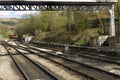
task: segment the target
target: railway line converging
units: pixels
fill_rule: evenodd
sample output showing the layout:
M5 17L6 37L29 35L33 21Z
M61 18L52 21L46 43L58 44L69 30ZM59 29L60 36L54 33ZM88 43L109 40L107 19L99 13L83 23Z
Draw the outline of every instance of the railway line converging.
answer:
M22 54L13 56L11 51L10 51L12 48L6 45L3 45L6 49L9 54L10 54L10 56L16 65L23 75L25 79L30 80L38 79L49 80L59 80L57 77L48 71L43 67L39 64L30 59L23 55Z
M119 63L119 59L115 57L114 57L113 61L112 59L111 61L109 56L100 55L96 54L93 53L94 56L91 55L93 54L87 53L86 54L73 52L69 53L66 53L62 52L63 54L58 55L56 54L56 50L52 49L46 49L39 47L36 45L23 43L15 42L8 42L2 41L1 45L6 49L7 53L7 54L3 56L10 56L12 60L16 66L18 70L23 76L24 79L31 80L37 79L50 80L88 80L119 80L120 78L120 74L110 71L113 69L119 69L120 67ZM105 66L109 67L109 69L108 70Z
M62 56L70 58L83 63L86 64L99 68L113 73L118 74L120 75L120 70L119 69L120 67L119 56L116 56L116 54L112 54L111 56L111 53L107 53L107 55L105 52L101 52L96 50L92 50L94 51L88 49L84 50L80 49L82 50L74 51L70 50L67 54L60 55ZM62 48L56 47L58 46L51 48L53 46L43 46L47 49L48 49L52 50L56 52L59 51L64 52L64 49ZM35 45L34 46L38 47L39 46ZM34 44L30 44L32 45Z

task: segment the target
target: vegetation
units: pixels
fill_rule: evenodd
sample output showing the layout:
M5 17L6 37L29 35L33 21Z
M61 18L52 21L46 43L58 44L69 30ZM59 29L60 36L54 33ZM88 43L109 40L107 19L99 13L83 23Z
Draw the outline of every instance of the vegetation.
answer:
M35 39L33 40L40 40L50 42L52 42L65 43L81 45L81 44L88 43L86 42L90 39L88 38L86 40L86 37L95 36L96 36L98 33L97 34L97 29L93 29L96 30L96 32L94 33L89 33L91 31L86 31L86 30L91 29L92 29L92 20L91 16L88 15L93 15L93 13L89 12L73 11L56 11L58 12L52 11L45 11L43 12L42 12L36 16L31 15L27 18L23 20L22 19L18 25L17 24L16 32L21 39L23 35L24 34L28 34L35 35ZM79 42L81 41L82 43ZM87 33L85 32L89 32ZM93 35L95 34L96 34L96 35ZM87 41L84 41L85 40Z
M103 28L104 26L101 21L100 18L108 18L109 16L108 12L106 11L105 13L104 11L102 12L96 13L88 11L89 12L75 11L43 11L39 14L35 16L31 15L23 20L22 19L18 25L17 24L16 32L21 39L24 33L25 34L30 34L35 36L34 40L41 41L53 42L64 43L74 44L79 45L83 45L87 44L90 38L90 37L94 37L103 34ZM118 3L116 6L116 10L115 8L117 18L119 19L120 8L120 4ZM94 26L93 28L93 22L91 22L95 19L98 19L99 21L100 26Z
M0 35L2 35L2 37L7 38L9 36L7 35L13 32L9 29L11 28L9 28L4 25L0 24Z
M18 23L19 19L17 19L11 18L13 19L7 18L0 18L0 37L2 35L3 38L8 38L8 34L9 35L14 33L13 29L16 28L14 26Z
M2 24L9 27L14 26L18 23L19 19L11 18L13 19L7 18L1 18L0 20L0 24Z

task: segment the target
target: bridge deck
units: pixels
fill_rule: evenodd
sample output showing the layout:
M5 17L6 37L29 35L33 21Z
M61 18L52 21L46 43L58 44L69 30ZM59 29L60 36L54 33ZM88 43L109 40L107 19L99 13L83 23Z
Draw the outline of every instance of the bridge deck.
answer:
M89 2L83 1L78 2L80 1L70 1L72 0L68 1L62 1L64 0L60 1L56 1L54 0L52 1L0 1L0 5L77 5L81 6L79 5L83 6L83 5L87 6L88 5L89 6L96 5L100 6L98 5L106 6L116 3L116 0L114 1L108 1L104 2L100 1L101 2L97 1L95 2L87 1Z
M10 10L10 11L14 10L12 11L27 11L29 10L34 11L38 11L43 10L41 11L50 10L54 11L61 10L81 10L85 11L90 10L95 10L93 11L98 10L109 10L112 5L116 3L116 0L57 0L59 1L55 0L46 0L42 1L44 0L39 1L35 0L37 1L28 1L30 0L19 1L13 0L15 1L11 0L12 1L8 0L10 1L7 0L3 0L5 1L0 1L0 10L6 11Z

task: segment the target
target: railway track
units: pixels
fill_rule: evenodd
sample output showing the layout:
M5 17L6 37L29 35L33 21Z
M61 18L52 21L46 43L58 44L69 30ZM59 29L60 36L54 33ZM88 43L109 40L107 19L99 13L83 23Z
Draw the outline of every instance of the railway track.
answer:
M6 49L12 59L18 68L21 72L25 78L27 80L44 79L42 80L58 80L60 79L53 74L45 69L44 67L37 63L32 60L24 55L25 54L22 54L18 53L21 55L14 55L13 57L12 53L7 49L12 47L8 46L5 45L7 44L3 45Z
M118 57L109 56L101 54L100 55L100 51L98 55L97 53L99 52L85 52L85 51L81 53L82 52L75 52L71 51L67 53L71 56L74 55L72 56L76 55L80 57L81 59L81 57L84 58L91 59L103 62L106 62L111 64L115 64L119 66L120 66L120 61L119 63L120 58ZM63 51L65 50L61 49L47 48L45 49L50 49L54 51L58 51L65 52ZM33 45L37 47L39 46L35 45ZM68 55L63 55L66 56ZM32 45L32 44L31 43L31 45ZM27 46L27 45L26 44L26 46Z
M95 60L100 62L106 62L106 63L114 64L120 66L120 62L119 61L120 59L119 58L114 57L113 58L111 57L111 58L107 56L102 56L96 53L91 53L89 52L89 53L88 52L87 53L84 53L82 52L82 53L81 52L72 52L72 51L68 52L68 53L62 56L66 56L67 57L67 56L69 57L69 56L72 56L73 55L74 56L74 55L77 55L79 58L86 58L87 59ZM46 48L46 49L49 49L54 51L60 51L64 53L64 50L61 50L61 49ZM38 47L37 45L34 45L35 47ZM35 49L35 48L31 47L32 49ZM27 44L23 44L27 46ZM33 45L32 45L33 46ZM29 46L28 46L29 47Z
M70 71L71 71L77 74L78 75L83 77L87 79L82 79L85 80L98 80L95 78L80 72L67 66L62 63L56 62L57 61L44 57L46 56L39 55L31 51L26 49L27 48L20 48L19 46L19 49L23 49L30 52L30 53L34 53L34 54L39 56L40 57L44 58L53 62L61 66L62 66ZM18 46L16 49L15 46L13 46L18 52L25 56L25 55L21 53L18 49Z
M110 58L112 59L105 57L104 58L98 55L99 56L96 55L95 57L94 54L78 54L79 57L84 57L82 58L86 57L85 58L97 60L102 62L103 61L108 63L115 64L119 66L120 66L120 64L119 59L114 58L116 59L114 59Z
M111 60L111 59L117 61L115 60L120 60L120 58L118 57L110 56L98 53L100 54L97 54L97 52L92 52L94 53L85 53L85 55L88 55L101 58Z
M87 48L86 50L74 51L76 54L79 53L77 54L81 53L79 54L84 53L86 55L90 55L99 57L100 58L109 59L116 60L120 60L119 56L111 56L110 54L108 55L109 54L104 54L103 52L95 50L96 51L90 51L88 50L87 52ZM40 46L45 48L48 49L56 51L59 51L64 52L64 47L60 48L59 47L55 47L43 46L39 45L39 46L37 44L31 43L29 45L37 47L40 47ZM71 55L73 52L72 50L69 51Z
M118 57L116 59L115 55L114 57L112 55L111 59L109 58L111 57L103 54L98 53L100 54L95 53L95 51L90 52L90 51L86 53L87 52L83 53L83 50L81 54L81 52L74 52L73 54L72 50L70 53L63 55L65 54L59 56L64 56L72 59L76 61L81 62L85 64L90 65L103 70L116 74L120 75L120 62L118 61L120 61ZM63 51L60 49L56 49L50 48L51 49L50 50L56 51L60 51L58 50ZM30 45L32 46L39 47L36 45L31 44L33 45L31 45L30 43L29 47ZM44 49L50 49L46 48ZM112 59L112 56L114 58ZM25 45L27 46L26 43ZM94 56L97 55L99 56Z
M77 69L77 71L81 72L90 76L95 77L95 79L100 80L119 80L120 78L120 76L106 71L93 67L79 62L72 60L68 58L63 57L54 55L55 54L51 54L47 52L39 50L40 49L31 48L32 49L42 52L42 54L36 54L35 52L35 54L43 57L50 60L60 62L58 63L62 64L64 63L60 63L64 61L65 62L64 65L73 69ZM30 46L29 49L26 48L27 51L34 53L33 51L29 50L30 48ZM46 56L47 53L48 56ZM81 70L78 69L79 67L80 69ZM54 60L53 58L54 56Z
M76 53L83 53L88 55L97 56L97 57L105 58L106 59L120 60L119 58L120 56L116 55L113 54L114 52L111 51L111 52L110 51L106 51L104 52L104 51L102 51L102 49L101 50L96 48L90 48L88 47L86 48L86 47L77 47L77 46L70 45L70 52L73 52L72 50L74 50L74 52L76 52ZM62 47L59 47L59 43L58 46L56 44L47 44L47 45L46 44L44 45L44 44L39 45L39 43L34 43L34 42L29 44L29 45L34 45L34 46L39 47L41 46L42 47L46 48L46 49L50 49L55 51L61 51L64 52L64 46L62 45ZM55 47L54 45L56 45ZM96 54L96 53L98 53ZM106 54L106 53L108 53ZM117 54L115 53L115 54ZM52 45L53 45L53 46Z

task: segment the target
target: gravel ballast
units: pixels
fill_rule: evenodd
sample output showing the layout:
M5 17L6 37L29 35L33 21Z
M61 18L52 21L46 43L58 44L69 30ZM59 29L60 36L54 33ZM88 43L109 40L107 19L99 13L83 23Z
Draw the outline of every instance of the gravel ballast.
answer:
M9 56L3 56L1 57L0 55L0 80L24 80L23 76L21 74L14 63L13 62L10 58Z
M67 69L52 62L43 58L39 57L36 55L30 55L32 54L28 55L27 56L36 61L43 65L49 70L54 73L62 79L60 80L88 80L84 78L79 75L75 74L77 73L72 72Z

